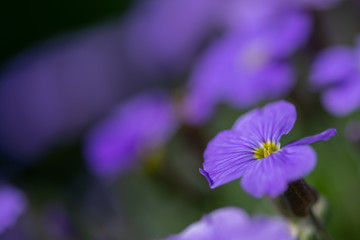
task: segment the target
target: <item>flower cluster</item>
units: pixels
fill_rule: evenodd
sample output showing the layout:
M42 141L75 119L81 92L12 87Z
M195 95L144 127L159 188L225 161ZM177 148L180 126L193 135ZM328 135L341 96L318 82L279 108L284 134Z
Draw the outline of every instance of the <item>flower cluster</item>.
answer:
M284 217L257 216L252 218L242 209L235 207L224 207L207 214L178 234L169 236L166 240L263 240L292 240L300 238L298 234L290 231L289 225L312 221L319 235L324 235L316 218L320 215L315 210L322 198L304 179L316 166L317 154L310 144L331 139L338 131L334 128L284 144L280 138L290 133L297 119L296 104L305 116L303 125L312 123L312 118L324 120L320 106L305 107L318 96L300 88L297 79L305 79L307 65L304 60L307 56L316 56L310 68L310 85L317 91L326 110L336 116L348 115L360 108L360 34L353 48L343 45L327 46L328 39L322 39L324 12L343 0L142 0L130 9L118 20L50 41L18 57L0 72L0 157L8 158L0 166L0 173L8 181L13 179L31 193L36 209L43 209L44 227L53 238L82 238L83 230L75 227L84 226L92 231L83 235L90 239L139 239L150 233L152 238L162 237L169 233L161 222L154 224L164 230L158 233L148 220L142 221L144 210L153 210L155 214L147 214L154 223L158 216L168 221L168 215L180 217L169 210L173 205L165 201L180 200L179 206L190 209L192 216L199 216L200 211L224 204L221 193L213 200L207 196L220 192L208 188L203 177L213 189L238 179L245 192L256 198L268 196ZM0 237L15 225L28 206L28 202L22 191L8 185L0 185ZM43 193L51 179L54 169L67 178L65 183L50 185L61 199L51 199L46 193L44 198L53 204L41 208ZM360 134L358 121L352 121L347 128L348 138L357 144ZM12 164L17 160L38 159L40 163L27 172L27 162ZM230 129L219 132L234 115L238 116L240 111L244 111ZM129 174L141 167L147 169L139 174ZM222 114L215 115L222 104L226 105ZM76 209L80 204L84 207L74 214L68 209ZM124 219L132 214L136 217L130 221ZM58 157L71 161L58 163ZM85 161L85 168L80 171L81 161ZM67 143L77 141L67 150ZM56 147L65 144L66 151ZM74 215L84 223L71 219ZM36 174L44 169L46 174ZM315 124L311 129L320 129Z

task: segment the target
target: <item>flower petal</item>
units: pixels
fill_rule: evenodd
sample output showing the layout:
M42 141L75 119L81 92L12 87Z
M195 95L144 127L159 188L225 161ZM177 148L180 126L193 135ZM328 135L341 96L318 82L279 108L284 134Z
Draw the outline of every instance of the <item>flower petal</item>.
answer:
M212 17L220 2L216 1L200 0L196 1L190 0L176 0L172 1L165 0L145 1L137 5L133 11L129 11L128 17L125 17L124 32L122 32L122 42L124 45L122 55L129 53L126 59L128 64L135 63L137 68L142 70L136 74L142 74L138 77L154 74L152 73L175 72L178 74L188 69L189 60L195 56L194 51L204 43L207 35L211 30ZM182 17L186 15L186 20Z
M242 74L239 74L237 78L229 80L229 86L226 90L225 99L237 108L247 108L255 105L262 100L267 99L275 99L287 95L295 84L295 76L293 67L289 64L281 62L272 61L266 64L255 71L251 71L246 73L250 68L243 66Z
M188 93L185 97L183 113L186 122L194 125L203 123L210 118L216 106L221 100L225 90L228 86L229 79L236 78L237 80L237 76L232 68L233 63L232 60L238 48L240 38L236 34L236 37L228 37L220 40L211 45L196 64L191 74L188 85Z
M261 109L256 109L240 117L235 123L232 129L241 132L242 135L246 136L254 142L259 146L262 142L271 141L279 143L281 136L288 133L292 128L296 120L296 110L293 104L282 100L267 105Z
M360 107L360 77L357 76L347 82L334 87L324 92L322 96L322 102L325 108L332 114L338 116L343 116L349 114L354 111Z
M177 235L172 236L166 240L190 240L197 239L195 240L229 239L238 239L238 236L246 229L249 224L251 220L243 210L235 207L223 207L225 208L218 209L208 214L203 216L202 219L188 226L184 231Z
M203 156L205 160L203 166L204 169L200 169L200 173L204 175L207 179L211 188L214 188L231 181L241 177L249 165L256 160L254 154L253 149L258 146L237 132L229 130L220 132L208 145Z
M267 98L265 99L273 99L278 98L282 96L286 96L292 89L295 84L295 72L293 66L287 63L283 62L274 62L269 64L260 72L262 73L257 76L262 79L260 83L262 86L263 93L261 94Z
M177 129L177 123L172 103L170 97L165 90L150 90L136 96L120 105L108 118L101 122L90 131L86 138L84 153L89 166L93 173L98 176L105 177L113 176L130 168L139 163L137 160L140 156L158 148L168 140Z
M247 192L256 197L261 197L266 194L271 197L275 197L284 192L287 188L289 183L302 177L310 172L314 168L316 161L316 152L309 146L287 146L263 159L257 161L249 166L245 173L241 183L243 187Z
M345 46L337 46L335 47L329 48L320 53L315 60L312 69L312 73L310 79L312 83L315 87L324 87L324 86L344 81L356 68L355 63L356 61L353 49Z
M27 205L27 201L26 197L23 192L16 188L12 186L8 185L0 185L0 235L2 235L9 227L13 226L21 215L26 211Z
M250 227L248 227L246 232L241 235L242 239L251 240L290 240L295 238L291 236L287 222L283 219L278 217L268 217L263 216L259 217L256 217L252 222ZM261 231L258 230L261 229Z
M309 38L312 26L312 21L309 15L308 15L303 12L296 12L289 11L284 14L280 14L268 27L264 32L264 37L268 46L269 51L273 57L287 57L295 51L300 47L304 45Z
M299 140L294 141L287 144L286 147L303 145L307 145L318 141L325 141L329 139L335 135L337 131L336 129L332 128L330 128L318 134L311 136L305 137Z
M202 219L190 225L183 231L179 234L168 237L166 240L217 240L221 239L232 240L244 239L249 240L261 240L265 239L274 240L290 240L294 239L291 235L287 224L284 219L277 217L271 217L263 216L252 219L241 209L234 207L223 207L225 208L218 209L202 217Z

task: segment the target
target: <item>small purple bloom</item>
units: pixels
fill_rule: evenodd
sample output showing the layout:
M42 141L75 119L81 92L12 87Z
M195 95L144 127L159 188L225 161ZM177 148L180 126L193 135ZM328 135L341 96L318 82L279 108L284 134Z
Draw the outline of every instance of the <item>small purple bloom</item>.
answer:
M289 133L295 123L296 117L296 111L294 106L290 103L282 100L267 105L261 109L255 109L240 117L235 123L232 129L220 132L208 145L204 154L204 160L203 169L199 170L207 179L212 189L236 179L242 177L241 183L243 187L247 192L256 197L260 197L265 194L274 197L282 193L286 190L289 183L302 177L307 174L314 168L316 161L316 153L308 144L318 141L322 141L327 140L335 135L337 129L329 129L319 134L301 139L290 143L280 149L280 140L281 136Z
M347 115L356 110L360 107L360 35L357 40L356 47L353 49L346 46L334 46L325 50L318 55L313 65L311 77L310 79L313 86L317 89L324 89L321 98L323 104L327 111L337 116Z
M19 217L19 216L23 214L27 206L26 198L22 192L14 187L7 185L2 185L0 188L0 234L4 232L8 228L14 225Z
M291 65L285 59L304 43L307 39L311 24L309 17L305 14L298 12L289 12L278 17L265 28L260 31L250 33L238 32L231 32L218 41L211 47L205 53L196 66L192 74L188 85L189 91L184 101L184 113L186 121L192 124L198 124L207 120L211 115L219 102L226 102L237 108L248 108L254 106L263 100L274 99L284 96L289 93L293 86L295 81L294 71Z
M224 207L202 217L200 221L194 223L189 226L182 232L180 234L168 237L167 240L217 240L221 239L232 240L244 239L249 240L261 240L265 239L272 240L285 240L296 239L290 234L289 227L284 220L278 217L268 217L262 216L251 219L243 210L235 207Z
M177 128L173 106L170 97L163 91L158 90L151 92L147 92L135 97L127 102L119 106L110 117L95 127L89 134L86 141L86 145L85 154L91 169L96 174L102 176L113 175L136 164L135 159L141 157L143 154L155 149L165 143Z

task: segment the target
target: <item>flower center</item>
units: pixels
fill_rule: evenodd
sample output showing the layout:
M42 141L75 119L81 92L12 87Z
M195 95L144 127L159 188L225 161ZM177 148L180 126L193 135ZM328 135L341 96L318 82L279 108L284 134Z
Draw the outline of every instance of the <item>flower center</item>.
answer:
M254 151L254 154L255 158L259 160L266 157L271 154L279 150L280 148L280 144L276 144L276 143L271 141L267 141L262 143L258 149L257 147Z

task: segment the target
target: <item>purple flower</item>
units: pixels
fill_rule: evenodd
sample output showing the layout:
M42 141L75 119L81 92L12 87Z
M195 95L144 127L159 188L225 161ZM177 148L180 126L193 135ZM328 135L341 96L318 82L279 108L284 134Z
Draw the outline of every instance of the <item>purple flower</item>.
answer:
M266 28L271 23L275 21L280 16L294 11L303 12L310 9L326 9L332 7L343 0L291 0L293 1L285 0L240 0L242 1L234 0L227 0L218 8L218 20L225 29L247 31L252 31ZM298 33L302 33L300 29ZM292 30L296 31L296 28Z
M225 28L230 29L241 29L247 31L252 31L267 24L286 7L283 0L244 0L240 1L236 0L227 0L226 3L221 5L222 8L219 8L219 19L223 24Z
M85 152L86 158L92 171L96 174L102 176L113 175L136 164L136 158L140 158L144 154L155 149L161 145L171 136L177 127L174 111L170 97L164 92L158 90L151 92L147 92L138 96L119 106L109 118L103 121L90 131L86 140Z
M122 56L120 43L121 39L121 33L119 24L105 24L99 27L90 28L84 31L53 39L21 55L8 64L0 78L0 136L0 147L18 158L34 158L43 154L56 144L79 137L86 127L100 117L105 115L109 109L113 106L132 89L132 93L137 85L144 84L145 80L137 79L130 79Z
M249 240L261 240L265 239L272 240L286 240L295 239L290 233L287 223L282 219L278 217L268 217L262 216L251 219L243 210L235 207L224 207L202 217L200 221L194 223L189 226L182 232L180 234L168 237L167 240L217 240L221 239L232 240L244 239Z
M16 222L18 218L25 210L27 206L27 202L25 197L23 193L19 190L14 187L7 185L4 185L0 186L0 234L2 233L8 228L14 225Z
M140 2L128 11L123 19L101 24L49 40L15 58L5 69L1 69L0 84L0 148L17 158L36 158L47 152L53 146L79 137L91 123L106 115L111 108L121 100L145 86L167 82L188 69L191 62L211 31L212 14L219 1L194 0L145 0Z
M299 12L289 12L278 17L265 28L260 31L250 33L238 32L233 32L218 41L209 49L205 53L196 66L190 78L188 87L189 92L184 101L184 113L186 121L192 124L198 124L207 120L211 115L219 102L226 102L237 108L248 108L257 104L262 100L279 98L289 93L294 83L294 72L292 66L284 60L306 41L310 28L310 21L307 15Z
M260 197L265 194L274 197L282 193L286 190L289 183L302 177L307 174L314 168L316 161L316 154L312 148L307 145L314 142L326 140L335 135L336 129L329 129L319 134L302 139L289 143L280 149L280 140L281 136L289 133L295 123L296 117L296 112L295 108L292 104L282 100L267 105L261 109L255 109L240 117L235 123L232 129L220 132L208 145L204 154L204 160L203 169L199 170L207 179L212 189L236 179L242 177L241 183L243 187L247 192L256 197Z
M213 29L214 14L223 3L220 1L199 0L195 1L191 0L148 0L141 1L129 16L126 21L124 36L124 49L125 53L129 52L127 61L134 62L140 70L140 76L143 72L154 76L154 72L180 72L185 70L189 67L199 48L204 42Z
M357 40L356 47L353 49L346 46L334 46L325 50L318 55L313 65L311 77L310 79L313 86L318 89L323 89L321 100L326 110L335 115L340 116L349 114L360 107L360 35Z

